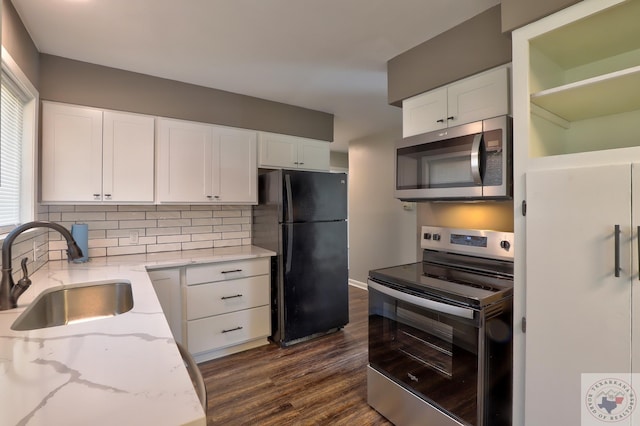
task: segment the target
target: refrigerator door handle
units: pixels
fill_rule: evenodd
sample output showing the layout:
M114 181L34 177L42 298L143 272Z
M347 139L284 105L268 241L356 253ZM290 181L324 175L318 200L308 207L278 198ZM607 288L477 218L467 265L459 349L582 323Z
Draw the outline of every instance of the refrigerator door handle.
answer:
M293 234L293 226L290 226L287 235L287 249L285 254L286 256L286 267L285 272L288 273L291 271L292 261L292 256Z
M287 218L284 220L288 222L293 221L293 202L292 197L291 178L289 174L285 174L284 178L285 178L286 195L287 207Z

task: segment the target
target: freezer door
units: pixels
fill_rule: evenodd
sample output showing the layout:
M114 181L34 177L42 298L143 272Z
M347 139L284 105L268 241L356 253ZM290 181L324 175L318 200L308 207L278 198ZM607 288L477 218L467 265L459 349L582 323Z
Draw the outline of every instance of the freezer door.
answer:
M282 182L282 195L283 201L282 205L283 221L288 223L299 222L345 220L347 216L347 176L343 173L333 173L284 170Z
M321 333L346 325L349 319L348 306L347 237L347 225L345 221L333 222L282 224L283 232L282 279L280 283L281 296L278 301L284 306L279 307L281 339L286 342Z

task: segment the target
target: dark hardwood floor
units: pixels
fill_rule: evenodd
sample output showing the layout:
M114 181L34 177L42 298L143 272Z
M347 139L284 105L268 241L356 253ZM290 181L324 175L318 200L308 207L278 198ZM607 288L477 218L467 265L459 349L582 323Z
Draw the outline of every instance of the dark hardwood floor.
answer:
M366 401L367 329L368 311L367 291L349 286L350 323L339 332L285 348L272 344L204 363L198 365L204 377L208 394L207 425L391 425L388 421L369 406Z

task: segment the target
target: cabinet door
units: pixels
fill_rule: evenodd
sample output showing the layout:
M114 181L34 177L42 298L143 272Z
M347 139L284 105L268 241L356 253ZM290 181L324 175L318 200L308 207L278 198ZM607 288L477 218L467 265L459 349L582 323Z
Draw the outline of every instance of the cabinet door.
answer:
M447 87L428 92L408 99L403 101L402 109L403 115L403 137L406 137L431 131L441 129L447 127Z
M330 168L330 152L329 143L327 142L305 139L300 139L298 146L298 167L303 169L324 171L328 171Z
M180 277L180 268L175 269L155 270L147 272L150 278L155 291L174 338L177 342L182 343L182 324L183 324L181 288Z
M604 166L530 172L526 176L526 295L525 418L528 425L581 425L581 412L584 402L581 396L581 373L629 373L631 366L631 287L630 283L631 181L631 167L627 165ZM615 276L614 225L620 225L620 277Z
M101 199L102 189L102 110L61 104L43 102L42 157L42 201L46 203L57 202L88 202Z
M632 317L633 321L632 326L632 373L636 373L632 376L632 386L636 393L640 391L640 364L640 164L636 163L632 165L632 182L633 198L632 213L632 234L636 235L632 240L632 249L633 253L631 266L632 310ZM632 413L631 424L633 425L640 424L640 412L636 410Z
M103 200L117 202L146 202L150 203L154 201L154 117L110 111L104 111L103 123Z
M297 168L298 147L296 138L289 136L265 133L261 133L259 144L259 165L266 167L291 168Z
M206 202L213 200L212 175L212 126L176 120L158 119L158 159L157 172L158 202Z
M508 114L509 108L508 76L506 68L501 68L474 76L448 86L448 112L447 116L448 126L453 126Z
M257 204L257 136L256 132L228 128L214 127L214 168L213 175L214 201L224 203L252 203Z

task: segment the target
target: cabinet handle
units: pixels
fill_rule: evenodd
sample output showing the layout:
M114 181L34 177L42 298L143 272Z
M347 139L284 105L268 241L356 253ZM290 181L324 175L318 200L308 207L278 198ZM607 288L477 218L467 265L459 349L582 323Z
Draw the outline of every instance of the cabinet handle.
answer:
M235 331L241 330L244 328L241 326L236 327L231 329L222 330L222 333L227 333Z
M614 273L615 277L620 277L620 269L621 271L620 264L620 225L614 225L614 245L615 243L614 252Z
M244 296L241 294L238 294L230 296L225 296L221 297L221 300L225 300L234 298L238 298Z
M297 163L300 165L304 165L306 163L302 162Z
M454 116L451 116L447 117L447 120L453 120L456 118Z
M435 122L439 123L444 123L444 119L440 119Z
M299 163L298 162L294 162L293 164L298 165Z
M111 198L112 194L105 194L106 199L107 198Z
M235 270L231 270L221 271L222 274L224 274L238 272L242 272L242 269L233 269Z
M94 192L93 197L96 198L100 197L101 194L97 193L95 193Z

